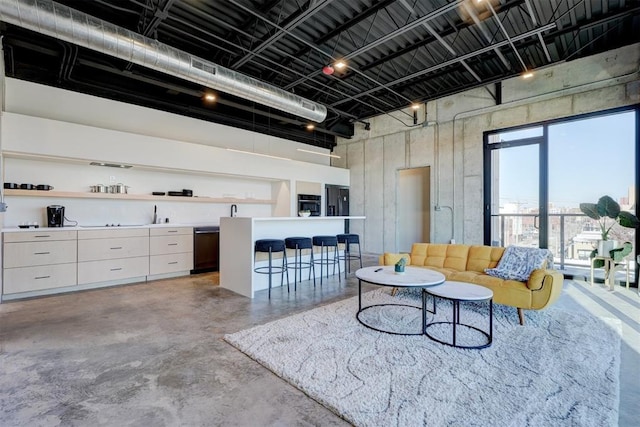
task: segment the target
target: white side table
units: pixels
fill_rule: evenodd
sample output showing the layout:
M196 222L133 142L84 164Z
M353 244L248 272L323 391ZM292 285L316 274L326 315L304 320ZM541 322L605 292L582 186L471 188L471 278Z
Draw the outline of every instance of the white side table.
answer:
M626 267L626 288L629 289L629 280L630 260L626 259L617 262L613 260L613 258L606 256L596 256L591 259L590 268L590 283L592 287L594 284L594 265L596 260L601 260L605 262L603 267L605 271L605 286L608 286L611 291L615 290L615 274L621 267Z
M452 321L442 321L432 322L424 326L424 333L431 339L442 344L458 348L473 349L481 349L491 346L493 335L493 291L482 286L468 283L453 281L445 281L444 284L438 286L423 288L423 295L429 294L435 297L452 301ZM460 322L460 302L478 302L480 301L488 301L488 318L489 327L487 332L475 326ZM457 329L461 327L476 331L486 338L486 342L475 345L462 345L457 342ZM429 333L428 329L432 326L442 324L452 326L452 340L448 341L438 338ZM426 300L423 296L424 311L426 311ZM434 315L436 311L435 300L434 297Z

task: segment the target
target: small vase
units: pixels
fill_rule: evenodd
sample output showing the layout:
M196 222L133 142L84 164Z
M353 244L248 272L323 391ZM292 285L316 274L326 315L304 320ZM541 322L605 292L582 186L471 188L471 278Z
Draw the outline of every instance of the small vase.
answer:
M398 274L404 274L405 272L405 266L401 266L397 265L395 267L395 273Z
M609 257L610 257L610 252L611 250L616 248L617 246L617 241L611 240L600 240L598 243L598 256Z

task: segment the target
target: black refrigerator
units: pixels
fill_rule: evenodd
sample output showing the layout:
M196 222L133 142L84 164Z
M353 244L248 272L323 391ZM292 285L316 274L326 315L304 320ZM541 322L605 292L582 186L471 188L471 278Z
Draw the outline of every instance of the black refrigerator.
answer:
M326 208L325 212L327 216L349 216L349 187L333 185L326 185L325 204Z

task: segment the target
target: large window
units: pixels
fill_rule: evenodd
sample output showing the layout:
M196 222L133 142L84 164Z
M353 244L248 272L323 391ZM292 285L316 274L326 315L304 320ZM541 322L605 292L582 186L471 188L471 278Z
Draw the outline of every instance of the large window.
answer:
M589 265L589 254L600 238L596 223L583 215L578 207L581 202L596 202L602 195L609 195L620 204L622 209L636 213L640 179L638 162L640 109L636 107L605 112L493 132L485 133L485 243L504 246L513 244L549 248L561 266L585 267ZM615 226L610 236L617 241L631 241L634 245L634 258L638 244L636 230Z

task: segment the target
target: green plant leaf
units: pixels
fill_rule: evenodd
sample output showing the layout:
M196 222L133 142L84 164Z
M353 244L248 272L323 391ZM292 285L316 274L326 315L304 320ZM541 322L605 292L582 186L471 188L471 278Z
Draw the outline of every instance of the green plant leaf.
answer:
M598 220L602 217L601 216L598 212L598 208L596 204L592 203L580 203L579 207L582 212L591 219Z
M621 226L629 228L638 228L640 225L640 220L636 216L629 212L625 211L619 211L618 221Z
M618 203L609 196L606 195L601 197L598 201L597 205L598 213L602 216L606 216L613 219L616 219L620 213L620 207Z

